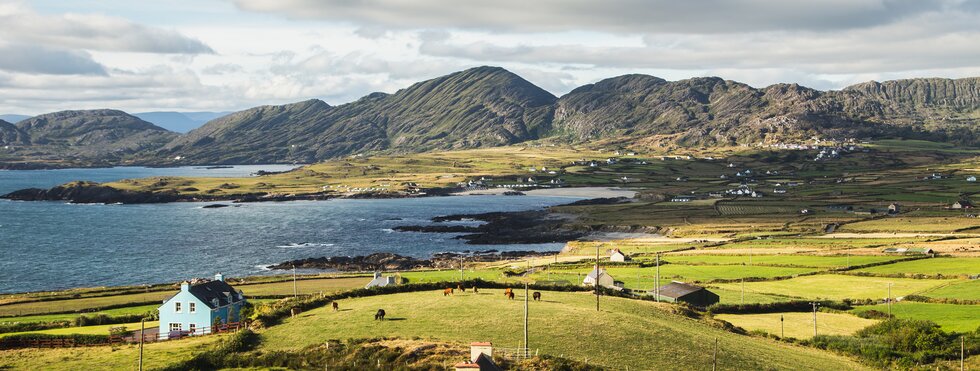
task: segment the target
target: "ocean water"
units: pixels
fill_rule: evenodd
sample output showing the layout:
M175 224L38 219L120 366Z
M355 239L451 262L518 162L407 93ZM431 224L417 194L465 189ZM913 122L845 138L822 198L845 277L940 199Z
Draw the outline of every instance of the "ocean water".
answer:
M304 201L241 204L223 208L203 209L204 203L177 203L153 205L74 205L61 202L21 202L0 200L0 293L49 290L77 287L171 282L194 277L208 277L219 271L229 276L272 274L265 266L292 259L326 256L361 255L377 252L391 252L425 258L435 252L494 249L501 250L558 250L563 244L505 245L467 245L450 234L393 232L391 228L400 225L428 224L431 217L446 214L528 210L570 202L575 198L523 196L461 196L408 199ZM126 178L165 175L245 176L257 170L282 170L290 167L257 165L222 169L178 168L157 169L128 167L97 169L0 171L0 194L27 187L48 187L74 180L108 181Z

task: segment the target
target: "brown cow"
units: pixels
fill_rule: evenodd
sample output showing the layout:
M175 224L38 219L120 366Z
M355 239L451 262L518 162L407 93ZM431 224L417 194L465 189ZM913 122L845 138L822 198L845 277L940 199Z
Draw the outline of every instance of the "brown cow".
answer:
M537 301L541 300L541 293L539 292L534 292L532 296L533 300Z
M454 290L451 288L446 288L444 291L444 296L447 296L454 295Z
M504 296L506 297L511 295L512 293L512 289L510 288L506 288L504 292Z
M515 296L514 292L511 291L506 293L507 297L512 300L516 297Z
M335 312L339 310L339 306L337 302L332 302L332 308Z

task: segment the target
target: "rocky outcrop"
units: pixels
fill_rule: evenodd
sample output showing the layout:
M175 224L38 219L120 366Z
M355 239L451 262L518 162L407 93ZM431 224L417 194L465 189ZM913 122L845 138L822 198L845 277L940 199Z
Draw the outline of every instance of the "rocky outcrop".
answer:
M488 250L486 251L462 252L447 252L434 254L430 259L419 259L392 253L376 253L365 256L346 257L342 256L299 259L268 266L271 269L289 269L295 268L346 271L399 271L423 268L452 269L458 269L460 261L467 262L490 262L523 258L554 255L559 252L519 251L504 251Z
M419 226L400 226L393 229L397 231L410 232L443 233L467 233L455 238L466 240L468 244L479 244L483 245L498 244L517 244L562 243L578 239L586 235L586 231L568 229L565 225L565 219L555 217L545 210L518 212L496 212L481 214L468 214L452 215L433 218L432 222L441 223L468 220L473 220L486 222L477 226L451 225L442 224Z
M125 204L148 203L160 203L173 202L181 199L176 192L165 191L157 192L136 192L116 189L91 182L73 182L46 190L35 188L24 189L7 194L0 197L5 199L25 201L66 201L74 203L96 203L111 204L120 203Z

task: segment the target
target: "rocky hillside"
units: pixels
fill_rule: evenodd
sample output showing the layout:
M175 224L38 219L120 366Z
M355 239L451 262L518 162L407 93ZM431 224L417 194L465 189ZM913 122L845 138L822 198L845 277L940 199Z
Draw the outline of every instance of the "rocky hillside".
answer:
M67 166L88 166L96 164L113 164L124 163L136 154L157 149L176 138L177 134L168 131L121 111L115 110L85 110L81 111L63 111L36 116L18 123L13 131L7 126L0 125L4 138L18 136L20 141L11 143L11 148L4 156L4 163L32 163L63 164Z
M368 151L417 152L439 149L468 148L505 145L539 138L549 133L553 106L557 98L514 74L500 68L480 67L418 83L392 94L374 93L354 102L332 107L319 99L279 106L263 106L235 113L210 122L165 146L155 157L173 159L178 157L185 163L309 162Z
M0 120L0 145L26 145L29 141L28 136L16 126L6 121Z
M557 135L576 141L613 136L661 137L662 142L681 145L724 145L806 139L813 136L832 137L910 137L976 145L980 140L977 124L980 119L980 79L919 79L859 84L840 91L822 92L792 84L779 84L760 89L736 82L713 78L697 78L672 82L645 75L627 75L608 79L581 87L560 98L556 106L554 126Z

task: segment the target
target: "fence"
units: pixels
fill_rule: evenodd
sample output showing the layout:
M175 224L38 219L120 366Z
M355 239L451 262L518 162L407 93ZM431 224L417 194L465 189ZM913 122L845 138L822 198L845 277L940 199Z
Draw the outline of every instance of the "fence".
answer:
M236 332L241 329L243 324L239 322L232 322L230 323L222 324L215 326L211 326L192 329L194 330L184 330L164 332L162 327L159 329L158 340L167 340L178 339L190 336L198 336L212 334L231 332ZM138 340L138 335L134 335L137 336L137 342Z
M494 355L510 360L517 361L527 359L534 357L538 355L538 350L536 349L532 352L530 348L493 348Z

